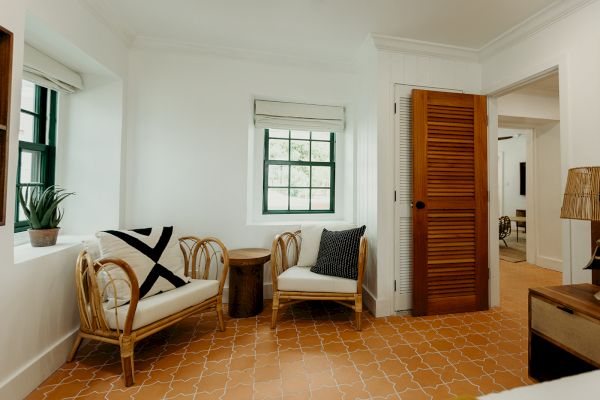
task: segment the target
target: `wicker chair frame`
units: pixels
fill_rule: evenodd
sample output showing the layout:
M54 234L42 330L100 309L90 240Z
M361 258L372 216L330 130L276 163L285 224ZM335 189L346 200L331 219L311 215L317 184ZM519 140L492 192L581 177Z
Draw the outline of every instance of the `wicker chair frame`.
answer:
M217 324L220 331L225 331L222 301L222 293L229 266L229 258L227 249L219 239L210 237L202 239L192 236L179 238L180 247L184 257L185 275L194 279L215 279L219 281L218 294L196 305L137 329L132 329L136 309L139 302L139 285L133 269L123 260L115 258L107 258L94 261L85 250L80 253L76 265L76 287L81 324L79 332L66 362L72 362L84 338L119 345L125 385L130 386L134 384L134 351L135 343L192 315L207 310L215 310L218 318ZM107 290L116 290L117 281L125 282L130 287L131 297L124 326L120 327L117 321L117 329L110 329L104 314L103 301ZM98 275L103 270L109 278L104 288L99 288ZM115 267L124 272L127 279L113 277L109 271L114 271Z
M355 327L359 332L362 328L362 284L363 280L368 248L368 241L366 236L361 237L359 249L357 289L355 293L317 292L301 292L283 291L279 290L277 280L279 275L289 268L297 264L301 246L301 231L285 232L277 236L273 241L271 255L271 263L273 291L272 319L271 328L274 329L277 323L278 311L283 308L302 301L311 300L331 300L350 308L355 311Z

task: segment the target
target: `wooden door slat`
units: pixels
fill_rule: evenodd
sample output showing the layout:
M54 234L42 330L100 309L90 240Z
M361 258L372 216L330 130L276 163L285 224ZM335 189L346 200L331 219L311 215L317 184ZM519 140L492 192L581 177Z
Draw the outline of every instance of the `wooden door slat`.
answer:
M427 315L440 313L482 310L488 308L487 224L487 149L486 100L484 96L414 90L412 108L413 144L413 205L420 201L426 203L424 208L413 207L413 315Z

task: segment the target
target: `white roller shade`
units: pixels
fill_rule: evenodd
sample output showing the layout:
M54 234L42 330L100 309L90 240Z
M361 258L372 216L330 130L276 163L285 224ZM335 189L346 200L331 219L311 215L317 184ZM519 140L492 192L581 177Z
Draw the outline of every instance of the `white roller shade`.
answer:
M34 83L44 87L66 93L73 93L77 90L83 89L83 84L81 76L76 72L67 67L61 63L25 43L23 67L23 78Z
M344 129L345 116L344 107L340 106L332 106L296 103L259 100L255 100L255 126L262 129L267 128L297 130L321 131L341 133Z

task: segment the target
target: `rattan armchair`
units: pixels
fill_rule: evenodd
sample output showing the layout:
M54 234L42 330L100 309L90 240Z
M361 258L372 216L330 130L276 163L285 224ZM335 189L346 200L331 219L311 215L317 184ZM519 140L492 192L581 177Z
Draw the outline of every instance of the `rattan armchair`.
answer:
M350 308L355 311L355 329L361 331L362 309L362 285L367 255L368 244L367 237L363 236L360 241L358 263L358 278L355 285L351 289L338 291L288 291L279 289L278 282L279 276L289 269L296 266L301 247L301 231L285 232L275 237L272 245L271 260L273 293L272 320L271 328L275 329L279 310L289 305L308 300L331 300ZM326 280L331 277L320 276Z
M79 332L67 360L69 363L73 360L83 339L97 340L119 346L125 383L126 387L134 384L134 349L135 343L196 313L208 310L216 310L218 328L223 332L225 328L223 316L222 297L224 283L228 272L229 260L227 249L220 240L213 238L201 239L190 235L179 239L180 247L183 254L186 276L192 278L192 283L176 289L140 300L138 282L135 274L130 266L122 260L114 258L107 258L94 261L85 250L80 253L76 267L76 287L81 323ZM140 304L151 299L157 300L192 284L194 280L217 281L216 283L210 282L212 289L218 284L218 292L201 302L142 326L136 318L136 311ZM130 289L131 299L127 305L106 310L104 299L107 290L114 290L118 279L113 279L110 270L121 269L127 276L126 282ZM109 283L102 288L98 276L103 271L109 276ZM108 313L123 312L126 306L126 317L110 320ZM118 321L124 321L123 325Z

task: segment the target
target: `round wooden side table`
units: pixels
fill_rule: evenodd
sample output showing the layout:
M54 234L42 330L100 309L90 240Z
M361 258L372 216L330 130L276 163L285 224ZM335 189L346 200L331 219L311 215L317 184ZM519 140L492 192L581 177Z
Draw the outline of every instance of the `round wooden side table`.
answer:
M263 277L264 263L270 260L270 250L257 248L243 248L229 251L229 281L228 312L230 317L238 318L242 318L254 316L262 312L263 308Z

